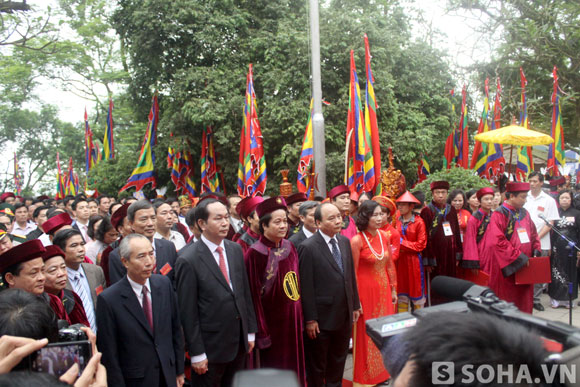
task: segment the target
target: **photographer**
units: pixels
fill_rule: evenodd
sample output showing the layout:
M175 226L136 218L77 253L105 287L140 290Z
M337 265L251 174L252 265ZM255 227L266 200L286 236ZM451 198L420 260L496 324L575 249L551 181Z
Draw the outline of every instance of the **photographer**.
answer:
M51 342L58 341L58 329L56 317L48 305L41 299L20 289L11 289L0 292L0 374L10 373L14 370L22 370L29 365L25 358ZM89 328L81 328L90 340L93 347L93 355L82 374L77 380L79 369L77 364L73 365L59 380L78 387L93 386L106 386L106 370L100 363L101 355L96 348L96 337Z

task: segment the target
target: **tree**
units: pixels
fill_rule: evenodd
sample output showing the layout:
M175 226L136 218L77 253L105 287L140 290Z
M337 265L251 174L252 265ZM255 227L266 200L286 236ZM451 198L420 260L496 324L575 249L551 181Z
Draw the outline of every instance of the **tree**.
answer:
M576 1L542 0L449 0L450 9L468 9L483 23L478 29L483 39L494 39L496 48L488 57L478 62L470 68L478 82L482 85L485 77L501 76L503 87L504 124L508 124L512 117L519 117L521 87L518 69L522 66L527 78L528 110L531 127L549 133L551 125L552 68L557 65L562 91L562 115L566 141L575 144L580 138L580 74L580 30L577 25L580 15L580 3Z
M423 191L426 196L426 203L428 204L432 199L430 184L435 181L442 181L440 180L448 181L450 185L450 191L454 189L460 189L466 192L472 189L479 189L485 187L490 187L491 185L488 180L481 178L472 171L457 167L449 169L443 169L429 175L426 180L416 185L413 189L413 191L418 190Z
M128 55L132 81L129 89L135 108L145 114L153 88L159 88L161 95L160 131L164 137L170 132L191 142L193 155L199 157L201 130L208 125L213 125L217 147L229 191L235 186L246 75L249 63L253 63L259 115L265 141L270 193L276 193L282 168L295 170L308 113L310 96L307 10L303 1L287 0L279 2L231 0L218 2L207 0L182 0L170 2L145 2L134 0L120 0L113 20ZM331 105L325 108L327 167L330 187L342 181L349 75L349 50L355 49L359 78L364 91L364 54L363 33L367 32L370 40L377 97L380 108L378 114L384 158L387 146L393 146L397 164L409 176L415 176L415 166L411 162L425 152L433 155L442 154L444 140L451 127L451 108L447 96L452 84L450 72L438 53L423 42L413 40L405 13L398 4L388 1L330 1L321 8L321 43L323 95Z

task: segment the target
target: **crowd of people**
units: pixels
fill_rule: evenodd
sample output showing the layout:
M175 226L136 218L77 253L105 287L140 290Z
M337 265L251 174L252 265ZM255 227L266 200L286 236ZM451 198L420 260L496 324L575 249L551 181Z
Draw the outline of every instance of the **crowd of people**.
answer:
M332 188L326 198L307 198L304 193L270 197L249 197L208 193L196 198L117 199L104 195L95 198L79 195L57 200L47 197L23 198L7 192L0 196L0 268L4 318L0 318L0 351L4 342L36 350L54 338L60 320L83 326L94 345L93 357L77 382L68 373L60 378L64 383L157 386L231 386L235 373L243 369L275 368L293 371L302 386L341 386L349 347L353 353L353 381L355 385L377 385L390 379L381 354L366 333L365 323L370 319L447 302L445 298L429 291L432 278L441 275L484 281L499 297L514 304L523 311L544 310L539 295L547 290L552 308L573 307L578 291L576 243L580 240L580 217L575 196L564 177L545 182L542 174L533 172L527 183L509 182L501 189L488 187L466 192L452 188L446 180L430 183L432 201L426 204L424 191L404 191L395 196L353 195L345 184ZM550 286L516 282L516 273L530 265L530 257L550 256L551 276ZM23 308L32 316L44 307L53 318L33 318L29 321L6 320ZM568 237L573 243L562 238L554 229Z

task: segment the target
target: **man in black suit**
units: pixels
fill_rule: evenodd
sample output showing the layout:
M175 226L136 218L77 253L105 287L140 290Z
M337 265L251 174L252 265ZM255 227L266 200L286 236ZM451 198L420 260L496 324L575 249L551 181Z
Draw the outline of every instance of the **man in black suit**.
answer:
M156 261L154 272L166 276L174 283L175 277L174 270L177 254L174 244L166 240L153 238L155 234L156 215L155 210L152 204L146 200L140 200L131 204L127 210L127 218L132 229L135 233L143 235L152 242ZM127 269L122 265L118 247L109 254L109 275L111 284L115 283L125 276Z
M300 244L305 240L309 238L317 231L317 227L316 222L314 218L314 214L315 210L320 203L315 201L305 201L300 204L299 209L299 215L301 226L299 231L290 237L289 240L294 246L297 250Z
M308 386L341 386L351 333L351 325L357 321L361 311L349 239L340 234L342 227L342 220L339 209L332 203L324 203L317 207L314 214L318 230L312 237L304 241L298 248L300 263L301 298L306 328L305 349L307 369Z
M102 352L102 361L107 370L108 386L174 386L181 387L184 383L184 359L183 338L176 297L170 280L162 275L151 274L156 263L152 245L149 239L139 234L131 234L123 239L119 247L122 262L128 272L126 276L98 296L97 323L99 327L97 338L98 347Z
M253 305L241 247L237 244L226 239L229 227L229 217L226 206L217 200L209 198L199 203L195 211L195 219L202 232L200 240L183 248L180 252L176 265L176 279L179 308L184 332L187 352L191 355L192 373L192 384L196 386L230 386L234 373L243 367L246 354L252 351L257 327Z

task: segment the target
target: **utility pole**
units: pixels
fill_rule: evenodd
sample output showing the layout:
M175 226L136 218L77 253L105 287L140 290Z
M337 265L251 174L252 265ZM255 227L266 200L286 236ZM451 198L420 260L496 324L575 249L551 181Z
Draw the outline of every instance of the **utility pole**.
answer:
M318 0L309 0L311 51L312 85L313 111L312 125L313 127L313 146L315 169L315 173L317 173L317 187L314 194L324 197L327 195L326 184L325 136L324 125L324 119L322 113L321 69L320 66L320 44L319 21L319 7Z

